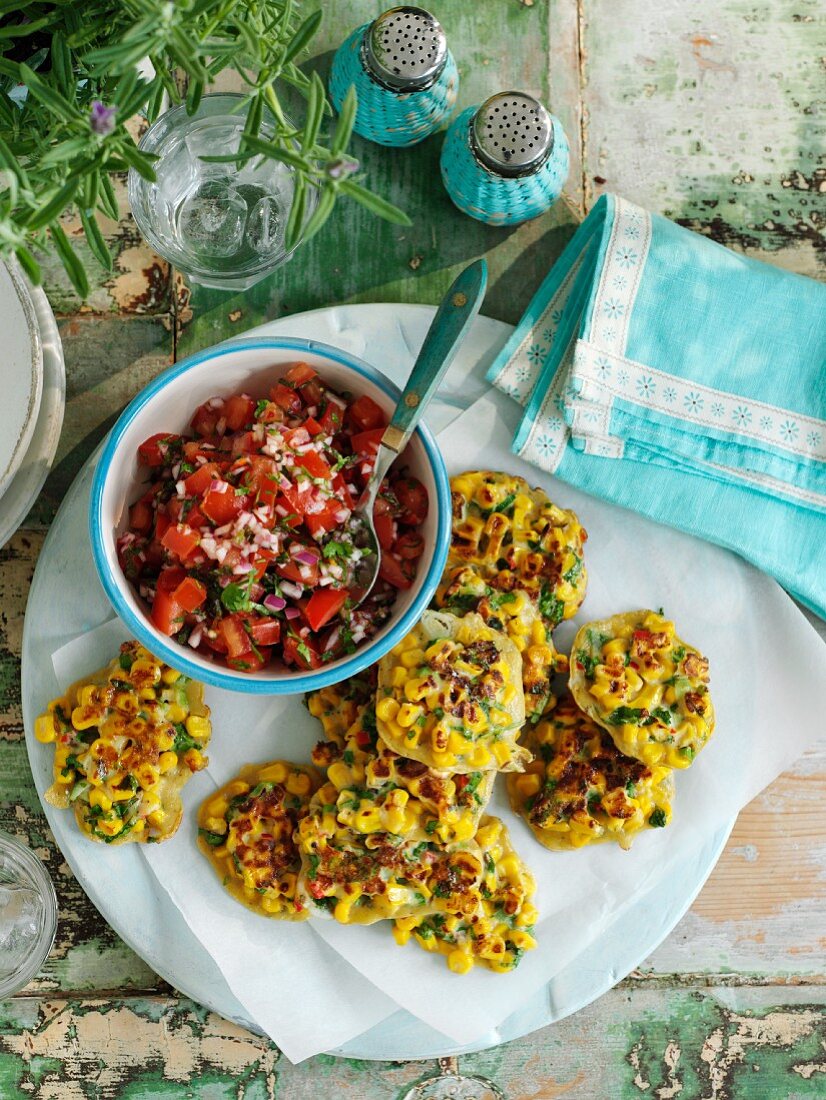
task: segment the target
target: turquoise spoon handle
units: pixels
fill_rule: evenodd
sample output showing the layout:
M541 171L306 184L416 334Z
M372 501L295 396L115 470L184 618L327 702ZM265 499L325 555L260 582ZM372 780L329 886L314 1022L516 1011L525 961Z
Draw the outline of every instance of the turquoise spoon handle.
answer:
M443 299L431 324L389 426L380 442L396 454L400 453L411 436L453 359L458 346L481 305L487 284L487 266L484 259L479 259L460 273Z

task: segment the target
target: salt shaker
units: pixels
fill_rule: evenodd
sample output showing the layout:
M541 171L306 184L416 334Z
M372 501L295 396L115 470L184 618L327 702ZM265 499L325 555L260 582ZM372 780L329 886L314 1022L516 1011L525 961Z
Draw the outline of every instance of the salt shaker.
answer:
M405 5L388 9L372 22L356 29L339 48L333 60L330 82L331 99L339 111L350 86L355 85L358 98L358 107L354 128L361 136L383 145L401 147L416 144L438 129L451 113L457 97L459 78L455 61L448 47L443 29L437 20L423 8Z
M448 129L441 155L441 171L444 184L453 202L468 215L492 225L514 225L538 216L552 206L562 192L569 171L569 146L561 124L537 99L523 92L509 91L495 94L479 106L465 109Z

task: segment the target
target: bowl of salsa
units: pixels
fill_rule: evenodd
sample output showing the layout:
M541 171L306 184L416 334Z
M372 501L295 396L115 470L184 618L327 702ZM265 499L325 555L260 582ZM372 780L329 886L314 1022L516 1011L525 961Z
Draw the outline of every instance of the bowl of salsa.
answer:
M315 341L261 337L218 346L183 361L157 378L130 403L113 428L95 469L90 508L90 537L99 578L118 615L150 651L191 676L221 688L263 694L293 694L347 679L378 659L415 625L440 580L449 543L450 491L444 464L431 432L420 426L384 481L373 513L381 549L381 570L374 588L360 605L349 597L355 566L369 549L359 545L349 520L369 475L382 434L400 391L378 371L349 354Z

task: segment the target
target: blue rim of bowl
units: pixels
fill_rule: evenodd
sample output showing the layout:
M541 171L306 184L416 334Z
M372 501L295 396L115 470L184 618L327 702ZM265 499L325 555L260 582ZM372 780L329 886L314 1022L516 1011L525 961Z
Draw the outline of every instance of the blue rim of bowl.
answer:
M138 413L171 381L201 363L240 351L258 349L310 352L328 357L372 382L390 398L398 401L401 391L380 372L355 356L319 341L285 337L240 340L217 345L191 356L163 372L139 393L122 412L109 434L94 473L89 510L89 532L94 562L98 576L116 613L150 651L181 672L215 687L258 695L293 695L327 686L358 674L386 653L416 625L440 582L448 552L450 531L450 487L444 460L431 432L422 422L417 429L435 480L438 514L434 555L416 598L398 622L377 642L369 643L342 664L307 675L291 675L283 680L260 680L246 679L218 666L213 670L190 660L181 644L167 642L150 628L147 619L137 616L125 599L111 570L103 548L102 498L107 475L121 438Z

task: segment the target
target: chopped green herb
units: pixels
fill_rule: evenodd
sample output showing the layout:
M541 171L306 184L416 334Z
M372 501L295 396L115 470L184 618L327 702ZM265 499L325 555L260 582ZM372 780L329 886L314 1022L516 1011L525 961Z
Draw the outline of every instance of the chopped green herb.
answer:
M541 615L555 625L562 621L564 610L564 604L555 594L551 586L547 583L543 583L541 590L538 604L538 608Z
M126 671L130 670L134 662L134 656L130 653L126 652L122 652L119 657L119 662L120 668Z
M322 547L322 553L324 557L328 559L343 558L348 558L352 552L352 548L348 544L335 540L331 540Z
M571 568L563 574L563 579L571 584L575 584L578 580L581 574L583 566L583 560L579 555L575 555L575 561Z
M201 838L211 847L217 847L224 843L225 837L221 834L210 831L203 828L199 828L198 833Z
M663 809L658 808L649 817L648 821L651 826L657 828L664 827L667 823L666 813Z
M353 751L348 749L343 752L342 757L343 760L346 764L351 765L353 764L355 759Z
M647 710L621 706L613 711L605 720L612 725L635 724L645 724L645 720L649 718Z
M237 612L250 609L250 593L255 574L251 572L249 581L241 582L232 582L221 590L221 602L228 611Z

